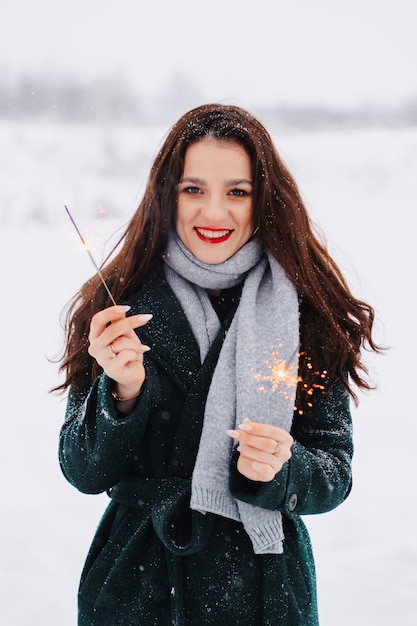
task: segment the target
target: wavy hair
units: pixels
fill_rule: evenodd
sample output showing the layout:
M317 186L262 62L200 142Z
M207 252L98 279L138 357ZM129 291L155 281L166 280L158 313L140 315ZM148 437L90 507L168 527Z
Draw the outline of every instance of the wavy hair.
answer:
M297 406L301 414L309 408L313 392L327 390L338 376L355 401L354 386L370 390L366 367L362 360L362 348L377 352L381 351L372 338L374 311L371 306L353 296L339 268L316 233L294 179L280 157L267 130L254 116L240 107L220 104L208 104L189 110L170 130L152 165L143 197L118 244L103 266L102 273L116 301L125 303L144 280L154 264L164 252L170 230L175 222L177 187L182 175L186 150L189 146L205 137L237 142L249 155L252 166L254 211L254 223L261 243L283 267L297 288L300 299L301 323L301 344ZM94 276L83 285L68 306L65 319L66 342L59 370L65 373L65 381L53 391L63 391L69 387L76 389L87 386L101 371L87 351L90 320L95 313L112 304L98 276Z

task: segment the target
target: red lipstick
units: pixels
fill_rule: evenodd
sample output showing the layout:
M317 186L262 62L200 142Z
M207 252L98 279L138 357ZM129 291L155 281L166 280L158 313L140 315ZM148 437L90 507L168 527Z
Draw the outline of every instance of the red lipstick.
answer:
M221 243L227 241L230 237L233 232L233 229L216 229L205 227L195 227L194 229L197 235L201 241L212 244Z

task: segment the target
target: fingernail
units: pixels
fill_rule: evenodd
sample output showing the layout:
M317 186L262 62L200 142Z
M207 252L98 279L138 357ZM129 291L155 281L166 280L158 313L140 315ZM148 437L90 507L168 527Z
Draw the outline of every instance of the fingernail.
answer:
M141 314L140 317L141 321L146 322L147 322L153 318L153 315L151 314Z
M146 345L142 345L142 352L144 353L150 351L151 349L150 347Z
M253 426L251 425L250 420L246 419L245 419L243 423L238 426L239 428L240 429L244 431L249 432L253 430Z
M129 305L119 305L115 307L116 312L120 313L124 313L128 312L131 308L131 306Z
M239 439L240 435L239 431L235 430L226 430L226 433L231 437L235 439Z

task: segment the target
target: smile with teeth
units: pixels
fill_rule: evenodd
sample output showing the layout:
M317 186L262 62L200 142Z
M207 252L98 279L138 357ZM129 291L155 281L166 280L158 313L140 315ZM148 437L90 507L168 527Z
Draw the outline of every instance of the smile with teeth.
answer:
M233 232L233 229L214 229L195 227L194 229L198 237L203 241L211 243L220 243L226 241L230 237Z

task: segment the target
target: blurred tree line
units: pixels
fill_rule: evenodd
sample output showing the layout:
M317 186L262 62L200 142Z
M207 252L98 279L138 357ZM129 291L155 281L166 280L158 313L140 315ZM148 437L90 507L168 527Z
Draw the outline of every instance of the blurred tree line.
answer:
M196 86L181 75L177 75L170 80L161 93L151 97L135 93L121 76L100 77L90 81L68 77L61 78L48 76L40 77L25 76L13 82L0 79L0 119L33 119L49 121L80 122L98 122L139 123L159 121L164 122L167 117L172 118L173 113L181 115L188 107L191 99L197 104L201 102Z
M143 95L133 91L121 76L102 77L89 81L68 77L36 77L26 76L14 82L0 80L0 119L52 121L95 123L129 123L142 124L171 122L188 109L204 102L196 85L182 74L173 76L161 92L153 96ZM417 125L417 101L417 97L396 107L383 105L364 106L351 110L342 110L312 105L297 105L281 104L250 108L267 124L283 125L288 128L309 129L328 127L355 127L375 125L394 126Z

